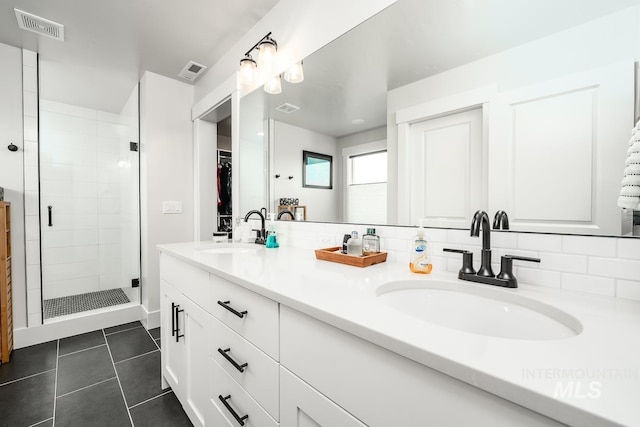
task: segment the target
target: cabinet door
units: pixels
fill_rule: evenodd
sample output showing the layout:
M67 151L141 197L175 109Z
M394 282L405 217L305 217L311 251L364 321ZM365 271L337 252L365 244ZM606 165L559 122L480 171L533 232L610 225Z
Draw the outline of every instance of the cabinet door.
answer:
M331 427L335 426L348 427L365 427L365 425L287 370L281 366L280 371L281 395L281 414L280 427L318 427L322 426Z
M182 401L186 394L186 380L185 376L186 352L185 341L180 339L176 340L176 316L177 310L181 309L180 304L182 298L181 294L167 283L163 281L161 283L161 318L162 350L161 354L162 362L162 374L175 393L178 398Z
M180 310L185 310L178 313L178 321L180 341L185 347L185 376L187 384L185 398L181 401L192 422L197 426L204 426L208 392L208 364L209 350L208 331L210 327L210 317L203 309L184 296L180 304Z

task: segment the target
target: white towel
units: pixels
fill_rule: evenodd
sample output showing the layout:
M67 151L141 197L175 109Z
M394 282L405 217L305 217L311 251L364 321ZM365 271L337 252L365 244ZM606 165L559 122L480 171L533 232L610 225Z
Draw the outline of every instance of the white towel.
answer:
M624 177L621 184L621 189L618 201L618 206L629 209L640 210L640 120L632 130L632 136L629 142L629 147L627 151L627 157L625 161Z

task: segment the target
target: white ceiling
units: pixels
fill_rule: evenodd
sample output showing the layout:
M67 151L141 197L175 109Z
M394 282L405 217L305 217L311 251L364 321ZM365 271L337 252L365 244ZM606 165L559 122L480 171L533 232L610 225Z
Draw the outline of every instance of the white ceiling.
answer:
M385 125L386 121L387 91L485 57L575 26L613 12L638 4L640 0L400 0L391 6L304 60L305 81L295 85L284 82L281 95L265 95L263 91L251 94L241 102L255 102L251 98L259 98L267 116L283 122L338 137ZM302 108L291 115L278 112L273 109L286 102ZM364 125L352 125L352 119L365 119Z
M192 0L185 1L147 0L0 0L0 43L37 51L42 65L40 78L42 98L118 113L145 69L174 79L189 60L211 67L257 22L276 4L278 0ZM65 25L65 41L61 42L21 30L17 26L14 7Z

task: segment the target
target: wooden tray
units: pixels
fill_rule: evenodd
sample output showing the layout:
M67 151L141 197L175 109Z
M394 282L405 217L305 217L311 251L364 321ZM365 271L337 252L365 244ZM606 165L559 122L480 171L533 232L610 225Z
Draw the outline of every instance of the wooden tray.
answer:
M365 267L385 262L387 258L387 252L382 252L372 255L364 256L357 256L344 254L341 252L342 248L340 247L329 247L331 248L316 249L315 254L317 259L340 263L360 267Z

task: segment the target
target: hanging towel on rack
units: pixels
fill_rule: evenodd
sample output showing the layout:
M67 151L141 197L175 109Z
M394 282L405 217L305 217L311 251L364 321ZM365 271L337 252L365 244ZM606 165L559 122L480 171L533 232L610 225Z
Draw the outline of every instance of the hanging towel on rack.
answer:
M624 177L622 181L620 195L618 199L618 206L629 209L640 210L640 120L632 130L632 136L629 142L629 147L627 151L627 158L625 162Z

